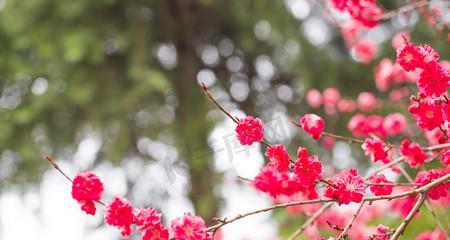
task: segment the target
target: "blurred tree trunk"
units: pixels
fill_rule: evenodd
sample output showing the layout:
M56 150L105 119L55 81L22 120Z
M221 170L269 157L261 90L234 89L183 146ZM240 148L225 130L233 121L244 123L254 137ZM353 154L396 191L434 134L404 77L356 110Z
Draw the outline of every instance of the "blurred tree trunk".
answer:
M196 79L197 73L201 65L196 53L196 25L199 21L195 20L199 13L194 0L169 0L168 5L170 9L172 40L177 50L178 58L178 63L177 68L173 77L173 85L179 100L179 104L176 111L177 135L180 140L182 157L186 160L189 166L191 185L189 196L196 210L205 220L210 221L212 217L216 216L219 203L217 198L214 193L214 178L215 174L212 168L212 160L211 153L208 149L207 138L210 127L206 119L207 109L207 103L203 96Z

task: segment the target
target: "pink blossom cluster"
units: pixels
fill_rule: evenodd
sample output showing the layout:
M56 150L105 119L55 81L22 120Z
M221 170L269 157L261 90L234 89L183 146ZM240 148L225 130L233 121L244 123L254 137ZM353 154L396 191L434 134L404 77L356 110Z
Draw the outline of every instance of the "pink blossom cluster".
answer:
M105 205L104 214L105 224L116 227L121 231L121 235L126 238L132 235L132 224L136 225L136 230L142 234L142 240L166 240L170 239L181 240L212 240L212 235L206 231L206 224L202 218L191 213L186 213L182 216L171 221L171 231L162 224L162 215L152 207L146 208L135 209L127 199L115 196ZM95 201L99 202L103 189L103 185L98 176L91 172L79 172L73 181L72 190L72 197L82 205L82 210L91 215L95 215Z
M348 12L352 18L360 23L366 27L372 28L379 24L379 20L384 10L377 4L375 0L330 0L332 5L339 11Z
M394 136L405 132L407 125L407 121L404 115L400 113L392 113L383 118L382 116L378 115L370 115L366 117L364 114L359 113L354 115L349 121L347 125L348 130L356 137L364 137L369 136L373 134L379 137Z

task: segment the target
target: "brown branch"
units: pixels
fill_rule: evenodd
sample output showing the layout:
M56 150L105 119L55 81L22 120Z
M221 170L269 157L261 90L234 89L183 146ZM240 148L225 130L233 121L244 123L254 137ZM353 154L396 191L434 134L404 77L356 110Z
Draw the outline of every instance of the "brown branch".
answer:
M411 4L406 5L393 10L387 12L382 15L378 20L386 20L391 18L400 13L408 12L413 10L427 5L432 1L428 0L421 0L423 1L418 1Z
M223 226L243 218L260 213L269 211L281 208L286 208L286 207L302 205L318 203L324 203L335 202L335 199L322 199L318 199L303 201L296 201L285 203L273 205L269 207L256 210L241 214L239 214L232 218L225 218L219 223L208 228L207 227L207 231L215 231ZM390 200L404 197L414 195L425 192L434 187L444 183L450 179L450 174L446 174L446 175L431 182L419 188L412 190L396 194L379 196L363 197L362 201L370 202L382 200Z
M203 82L202 81L201 86L203 91L212 102L224 113L232 120L237 124L239 123L239 119L238 118L234 116L229 112L213 97L209 91L209 90Z
M404 231L411 220L418 211L423 204L426 198L426 193L421 193L419 198L407 216L396 230L392 236L391 236L390 240L395 240L399 238L401 234L403 234Z
M359 206L357 210L354 215L353 215L351 219L344 229L337 238L337 240L344 239L345 239L344 236L346 236L346 232L351 229L352 226L355 220L359 214L363 207L365 203L365 201L362 201Z
M305 221L303 225L292 234L288 239L288 240L292 240L298 237L302 232L306 230L306 228L312 224L326 209L330 208L333 204L333 202L331 202L324 204L323 206L310 217Z

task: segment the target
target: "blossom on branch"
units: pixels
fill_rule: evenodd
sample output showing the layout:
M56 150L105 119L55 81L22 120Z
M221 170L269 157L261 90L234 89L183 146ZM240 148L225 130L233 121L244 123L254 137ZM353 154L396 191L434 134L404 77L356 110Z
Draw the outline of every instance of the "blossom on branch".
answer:
M333 177L331 181L332 185L328 185L325 190L324 195L330 198L336 199L339 205L344 204L349 204L350 202L354 202L358 203L361 202L366 190L367 186L364 182L364 180L358 173L357 169L349 169L344 171L343 171Z
M138 231L143 233L142 240L169 240L169 233L168 229L163 226L161 219L162 214L158 212L152 208L145 208L143 209L137 209L134 214L134 222Z
M388 180L387 180L384 174L379 174L372 176L370 179L371 186L370 187L370 191L376 196L384 195L388 195L392 193L393 187L393 185L388 185L388 184L392 184L394 183ZM385 184L387 185L376 185L378 184Z
M212 236L206 231L206 225L203 219L199 216L195 215L191 213L184 213L184 216L174 219L171 223L171 227L174 239L177 240L212 240Z
M123 237L129 237L131 234L131 226L133 223L133 208L130 202L126 199L119 197L114 197L105 207L105 221L108 225L116 227L120 230Z
M447 174L446 170L437 168L438 169L433 169L426 171L420 171L417 175L414 181L414 183L418 184L419 186L423 186L437 179L446 175ZM450 188L450 183L445 183L438 186L432 188L427 192L427 196L434 200L437 200L442 197L446 197L448 193L448 189Z
M322 178L323 168L322 164L319 160L317 156L314 155L308 156L308 152L306 148L300 147L298 150L298 158L294 164L294 171L301 185L305 188L310 188L315 186L316 182Z
M424 164L424 163L427 158L427 156L419 144L414 142L412 144L408 139L404 139L406 140L403 140L399 149L400 152L402 156L404 156L406 161L412 168L416 168Z
M280 171L285 171L289 170L290 158L285 146L280 144L276 144L278 145L273 145L267 148L267 149L264 155L270 159L269 165L274 167Z
M104 187L98 176L91 172L79 172L73 180L72 187L72 195L73 199L77 200L80 205L82 210L88 214L94 215L96 211L95 202L100 200Z
M264 126L262 122L259 118L254 118L250 116L238 120L240 121L236 127L237 138L242 145L251 145L255 142L261 142L263 139L264 135L263 130Z
M311 135L311 137L315 140L319 139L322 133L325 126L325 124L324 120L320 117L314 114L306 114L300 119L299 124L307 133Z

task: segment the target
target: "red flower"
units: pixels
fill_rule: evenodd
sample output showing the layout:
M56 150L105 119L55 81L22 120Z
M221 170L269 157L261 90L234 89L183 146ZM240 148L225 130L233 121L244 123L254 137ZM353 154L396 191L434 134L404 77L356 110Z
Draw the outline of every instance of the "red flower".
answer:
M295 174L293 174L287 171L281 172L277 171L274 167L270 166L262 167L259 173L255 178L253 182L255 188L262 192L267 193L273 197L280 195L284 195L289 196L296 193L301 190L302 186L297 178Z
M108 225L117 227L120 230L123 237L129 237L131 234L131 226L133 223L133 209L131 203L126 199L119 197L114 197L105 207L105 221Z
M280 171L286 171L289 169L290 159L286 149L284 145L273 145L266 149L265 156L267 157L271 160L270 161L269 165L274 167Z
M382 137L386 136L386 133L383 128L383 124L384 120L383 117L376 115L372 115L368 117L367 117L365 121L365 123L362 130L365 136L372 134Z
M250 116L244 118L241 118L236 128L237 137L239 141L242 145L251 145L255 142L260 142L262 141L264 136L263 129L264 127L262 121L258 118L254 118Z
M427 158L427 156L423 150L418 143L412 142L414 143L410 143L409 140L405 139L406 140L403 140L399 149L401 155L405 157L407 162L412 168L416 168L424 164L424 163Z
M171 226L173 234L175 240L211 240L212 238L210 234L206 232L206 225L203 219L199 216L195 215L191 213L184 213L183 216L175 219L171 222Z
M326 197L332 198L337 200L339 205L344 204L349 204L350 202L354 202L358 203L362 201L367 186L364 182L364 180L358 173L356 169L349 169L344 171L333 177L331 182L334 186L327 186L324 193Z
M96 211L95 205L94 201L97 201L101 199L101 195L103 190L103 185L98 176L91 172L79 172L73 180L72 191L72 195L73 199L77 200L80 205L82 210L89 214L94 215Z
M143 233L143 237L142 240L165 240L169 239L169 233L168 229L163 226L161 219L161 214L152 208L146 208L144 209L137 209L134 215L134 222L137 226L137 230Z
M440 56L439 55L433 48L426 44L420 46L419 47L418 45L417 50L420 55L420 62L419 67L422 68L427 68L429 63L437 62Z
M309 134L310 134L313 139L316 140L320 137L324 128L325 124L324 120L320 117L314 114L305 114L300 120L300 126Z
M414 44L410 43L406 43L396 50L397 54L397 62L407 71L411 71L416 69L416 68L420 66L421 56L421 55L418 49Z
M323 168L322 164L319 160L317 156L314 155L308 156L308 152L306 148L300 147L298 150L298 158L295 163L294 167L294 171L301 185L305 188L310 188L315 186L317 180L322 179Z
M427 101L420 102L414 101L409 107L408 111L413 115L417 122L417 126L430 131L438 127L443 123L442 104L437 104L433 102Z
M278 173L273 167L269 166L265 166L260 169L260 171L253 181L254 187L260 191L263 192L270 194L271 196L275 196L279 194L279 177Z
M427 96L434 97L438 97L445 93L450 80L450 76L445 68L440 64L436 62L431 62L424 67L417 82L417 84L419 91Z
M447 150L442 154L440 158L440 162L444 165L448 167L450 164L450 149L448 150Z
M444 169L436 168L438 169L434 169L426 171L420 171L417 175L414 181L414 183L419 184L417 185L423 186L437 179L446 175L446 173ZM427 192L427 196L434 200L437 200L442 197L446 197L448 193L448 190L450 186L450 183L445 183L440 185L439 185L432 188Z
M385 143L381 140L377 139L367 138L365 141L362 145L363 150L365 151L365 155L370 157L373 162L381 161L381 162L385 164L391 161L387 152L385 149Z
M392 184L394 183L386 179L385 175L381 174L379 174L372 176L370 179L371 186L370 187L371 192L376 196L384 195L388 195L392 193L393 187L393 185L386 185L388 184ZM378 184L387 184L385 185L376 185Z

